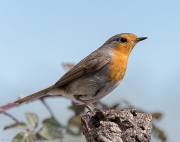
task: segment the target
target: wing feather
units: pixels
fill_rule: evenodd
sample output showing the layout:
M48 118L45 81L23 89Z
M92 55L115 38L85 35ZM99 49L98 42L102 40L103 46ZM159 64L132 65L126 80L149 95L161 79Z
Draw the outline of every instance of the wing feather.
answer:
M105 56L101 56L98 54L97 53L93 55L93 53L91 54L87 57L85 58L76 65L63 76L54 84L53 88L58 87L59 87L68 83L80 77L89 75L99 70L107 64L109 63L110 59L109 57Z

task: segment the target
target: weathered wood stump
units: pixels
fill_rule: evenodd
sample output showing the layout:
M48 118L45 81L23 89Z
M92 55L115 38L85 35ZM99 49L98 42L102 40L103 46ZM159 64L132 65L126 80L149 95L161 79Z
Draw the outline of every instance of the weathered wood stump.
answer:
M152 118L152 115L150 114L139 112L135 109L125 109L123 110L106 110L104 114L101 112L95 112L95 114L87 114L82 116L81 121L81 123L84 136L85 135L87 142L150 142L151 140L151 132L152 126L151 122Z

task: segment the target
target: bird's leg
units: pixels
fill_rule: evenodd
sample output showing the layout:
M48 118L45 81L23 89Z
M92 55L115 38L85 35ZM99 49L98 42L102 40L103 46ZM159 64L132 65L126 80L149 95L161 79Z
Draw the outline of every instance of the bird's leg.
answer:
M92 111L88 105L84 104L85 108L86 107L91 113Z
M84 103L85 107L91 112L93 112L89 107L89 106L93 108L97 111L104 113L104 111L100 109L89 103L88 103L85 101L81 99L80 100L80 95L75 95L74 98L79 101L83 103Z

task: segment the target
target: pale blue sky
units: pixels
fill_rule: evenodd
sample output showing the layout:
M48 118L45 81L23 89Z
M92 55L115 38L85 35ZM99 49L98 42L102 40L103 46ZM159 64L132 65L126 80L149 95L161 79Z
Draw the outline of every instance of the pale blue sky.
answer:
M118 88L102 100L110 104L124 99L128 100L137 107L141 108L150 112L159 111L164 112L164 117L157 125L165 130L170 142L178 141L180 131L178 123L180 119L179 107L180 93L180 49L179 45L180 31L180 1L157 1L153 0L149 1L128 1L118 0L110 1L106 0L102 1L69 1L67 2L58 0L50 1L44 0L34 1L36 0L26 1L19 0L17 1L0 1L0 85L0 105L16 100L19 94L27 95L44 88L56 82L64 73L64 71L61 66L61 62L72 62L76 63L103 44L107 39L116 34L126 32L135 34L139 36L147 36L148 39L138 44L133 50L130 57L127 72L125 77ZM29 111L35 112L39 114L41 119L49 115L48 113L38 101L30 104L26 104L14 109L9 110L9 112L21 119L25 121L24 112ZM70 101L66 99L49 99L47 101L58 115L59 120L65 123L67 118L71 116L72 112L66 112L69 105ZM11 130L3 131L2 129L6 124L13 123L10 119L0 114L1 123L0 126L0 137L11 138L18 130ZM67 114L62 117L61 114Z

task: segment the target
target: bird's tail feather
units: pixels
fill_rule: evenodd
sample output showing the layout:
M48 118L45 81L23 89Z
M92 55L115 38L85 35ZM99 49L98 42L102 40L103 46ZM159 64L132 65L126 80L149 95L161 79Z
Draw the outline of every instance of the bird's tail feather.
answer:
M43 96L52 89L52 86L50 86L46 88L37 92L27 96L14 102L14 103L19 104L29 101L39 98Z

